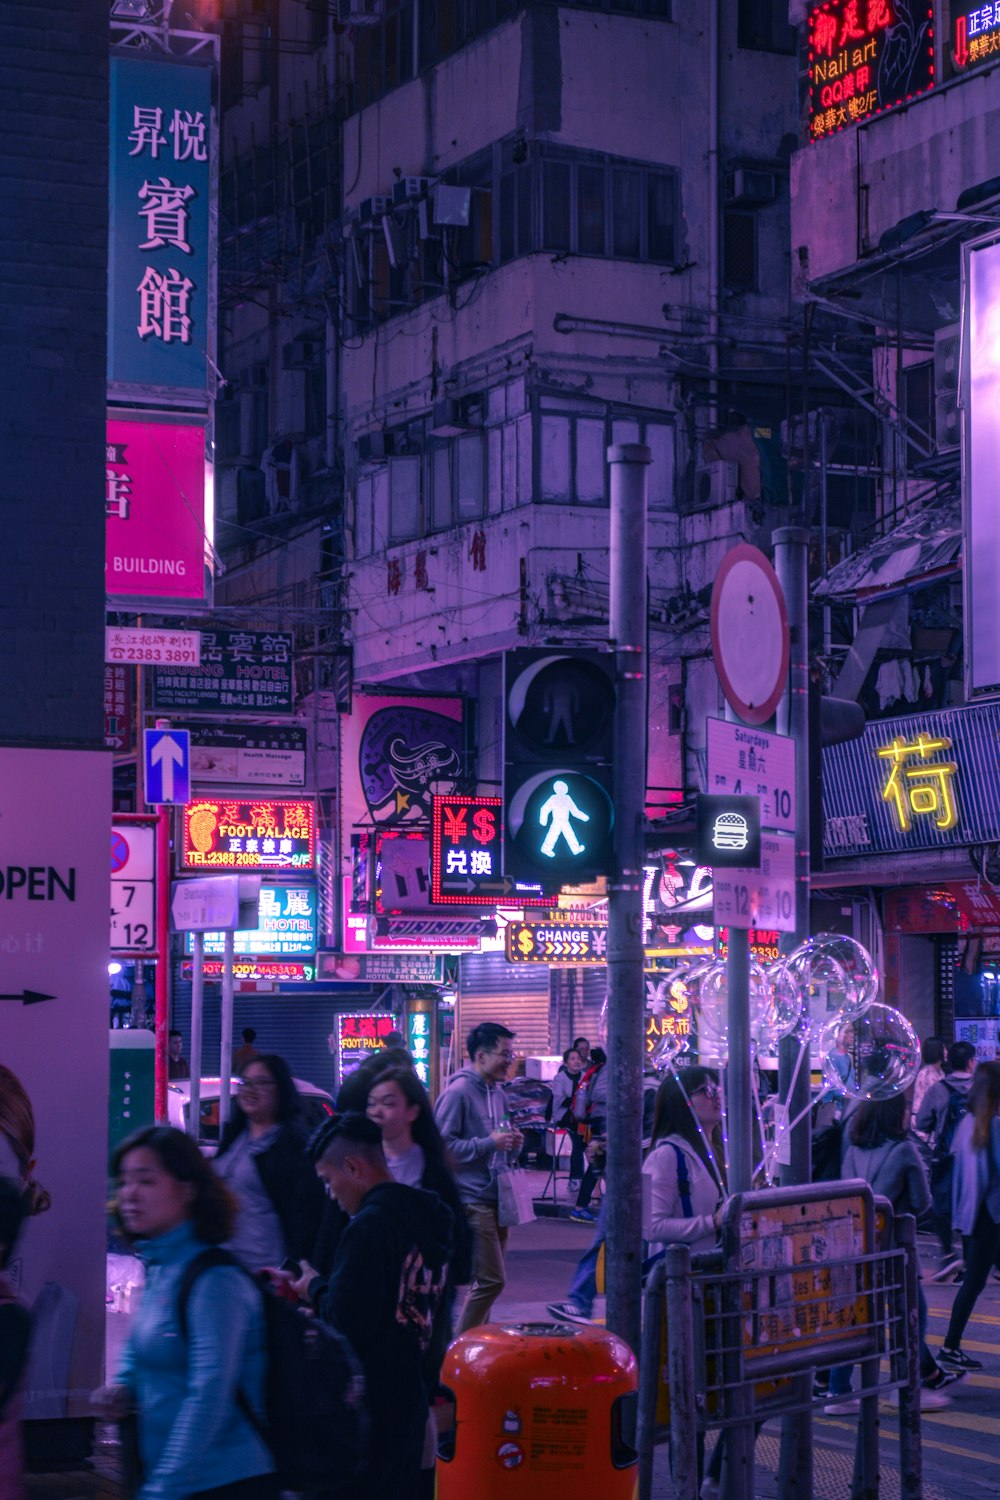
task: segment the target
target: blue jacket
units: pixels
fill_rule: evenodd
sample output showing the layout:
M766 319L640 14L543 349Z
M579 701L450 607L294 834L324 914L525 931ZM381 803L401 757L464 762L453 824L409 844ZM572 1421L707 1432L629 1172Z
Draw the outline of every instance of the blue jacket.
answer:
M224 1266L207 1269L194 1283L187 1306L188 1338L184 1338L178 1316L178 1293L186 1265L206 1248L187 1223L156 1239L140 1242L137 1248L147 1271L146 1285L115 1380L133 1391L139 1415L139 1438L144 1474L140 1500L172 1500L273 1471L274 1465L269 1451L237 1404L237 1392L243 1390L256 1412L263 1418L265 1338L261 1296L249 1277L238 1268Z
M1000 1118L994 1117L991 1122L989 1142L985 1148L976 1150L972 1140L974 1117L969 1113L959 1122L952 1148L954 1166L952 1182L952 1216L954 1228L964 1235L972 1234L980 1209L983 1205L995 1223L1000 1223Z

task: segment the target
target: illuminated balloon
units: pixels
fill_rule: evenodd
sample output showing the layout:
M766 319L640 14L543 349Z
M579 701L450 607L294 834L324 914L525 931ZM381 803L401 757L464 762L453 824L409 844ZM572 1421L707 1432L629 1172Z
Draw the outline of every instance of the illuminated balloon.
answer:
M700 972L695 1007L695 1019L698 1036L699 1059L701 1063L727 1065L729 1056L729 1021L728 1014L729 984L728 967L725 962L718 961L708 965ZM756 1038L760 1033L771 1003L771 987L763 968L751 959L749 982L749 1029L751 1038Z
M904 1091L913 1083L921 1063L920 1042L910 1022L897 1009L877 1002L868 1006L860 1015L832 1017L821 1030L817 1044L817 1057L829 1087L844 1096L865 1100L889 1099Z
M803 1014L802 992L796 978L784 960L778 960L766 968L765 973L771 991L768 1007L759 1030L754 1037L761 1051L772 1052L782 1039L795 1033L800 1025Z
M814 935L812 942L827 956L835 961L845 973L854 992L859 1007L877 1001L879 992L879 974L870 954L861 943L848 936L834 933Z
M865 988L854 981L831 951L825 947L820 939L809 939L797 947L787 958L785 966L791 979L799 987L803 1009L811 1018L814 1038L833 1015L847 1016L860 1013L871 1000Z
M678 1057L688 1050L690 1039L689 1035L679 1035L666 1033L658 1039L650 1056L650 1060L657 1071L664 1071L670 1068Z

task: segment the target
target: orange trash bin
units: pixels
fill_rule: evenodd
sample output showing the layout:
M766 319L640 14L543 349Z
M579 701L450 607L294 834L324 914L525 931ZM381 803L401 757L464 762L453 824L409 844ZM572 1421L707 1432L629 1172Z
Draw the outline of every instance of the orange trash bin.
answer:
M625 1436L634 1432L634 1408L638 1380L635 1356L620 1338L596 1327L532 1322L528 1324L487 1324L458 1336L446 1354L440 1380L455 1401L455 1438L441 1446L437 1471L437 1500L556 1500L564 1495L580 1500L633 1500L637 1486L636 1452Z

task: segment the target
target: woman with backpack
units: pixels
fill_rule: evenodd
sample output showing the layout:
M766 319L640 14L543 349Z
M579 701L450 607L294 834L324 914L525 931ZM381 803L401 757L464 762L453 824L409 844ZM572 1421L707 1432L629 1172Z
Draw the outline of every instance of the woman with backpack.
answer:
M963 1238L965 1273L953 1304L950 1320L938 1358L944 1367L960 1372L982 1369L982 1363L961 1349L961 1337L1000 1250L1000 1062L981 1062L975 1071L969 1097L969 1107L956 1132L953 1148L954 1169L952 1189L953 1222Z
M930 1189L920 1149L909 1133L910 1105L907 1095L902 1093L888 1099L870 1100L859 1103L845 1125L846 1148L843 1157L841 1175L844 1180L856 1178L869 1182L874 1193L889 1200L895 1214L911 1214L918 1219L930 1205ZM927 1303L918 1280L918 1307L920 1350L921 1407L936 1408L951 1404L941 1389L959 1377L941 1368L926 1345ZM844 1365L831 1369L829 1390L834 1402L826 1407L827 1413L838 1414L858 1410L859 1402L851 1397L853 1365Z
M651 1219L648 1238L651 1246L685 1243L696 1254L716 1249L728 1190L722 1134L723 1099L718 1072L708 1067L690 1066L667 1074L659 1087L655 1107L650 1149L643 1166L643 1175L651 1180ZM724 1444L721 1438L713 1451L701 1489L702 1500L714 1500L719 1494ZM699 1447L699 1468L703 1448Z
M576 1222L595 1223L596 1216L589 1206L592 1195L603 1173L605 1161L603 1143L606 1130L607 1092L608 1079L606 1054L601 1047L594 1047L590 1054L590 1065L581 1077L573 1104L573 1116L578 1125L584 1127L588 1134L586 1154L588 1165L581 1182L576 1203L569 1217Z
M147 1266L146 1286L113 1384L95 1393L94 1401L105 1420L121 1419L136 1411L142 1474L138 1500L274 1500L277 1494L273 1458L260 1433L264 1422L265 1328L261 1294L244 1271L233 1263L208 1267L187 1287L186 1272L207 1247L220 1246L233 1234L234 1202L190 1137L175 1128L155 1125L133 1134L115 1152L116 1212L125 1234Z

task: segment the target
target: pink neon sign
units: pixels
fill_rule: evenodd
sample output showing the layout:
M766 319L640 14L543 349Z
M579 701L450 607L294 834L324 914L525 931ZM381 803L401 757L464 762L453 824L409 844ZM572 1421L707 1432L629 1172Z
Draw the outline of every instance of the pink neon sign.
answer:
M148 599L204 600L205 596L205 439L203 426L109 420L107 427L106 468L106 588L109 596Z

